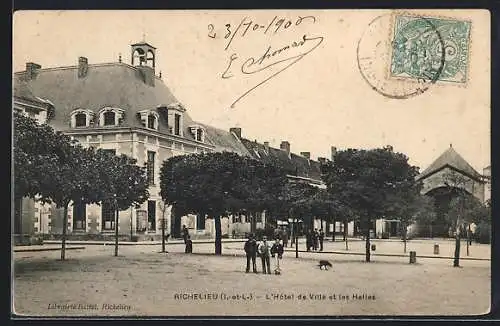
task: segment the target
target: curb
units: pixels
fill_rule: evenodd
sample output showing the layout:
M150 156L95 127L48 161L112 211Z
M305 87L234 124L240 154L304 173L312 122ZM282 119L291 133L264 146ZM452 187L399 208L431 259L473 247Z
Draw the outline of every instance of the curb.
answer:
M60 248L28 248L24 249L18 248L19 249L14 249L14 252L31 252L50 251L59 251L62 249ZM80 247L66 247L65 250L79 250L87 248L82 246Z
M66 244L79 245L79 244L90 245L113 245L116 243L113 241L66 241ZM160 245L163 243L160 241L126 242L119 241L119 245L129 245L133 246L148 245ZM193 244L214 244L215 240L211 240L205 241L207 240L193 240ZM174 241L168 241L164 243L167 245L184 245L185 242L176 240ZM230 240L222 241L222 244L229 243L243 243L247 240L241 239L243 240ZM61 244L61 240L45 240L43 244Z

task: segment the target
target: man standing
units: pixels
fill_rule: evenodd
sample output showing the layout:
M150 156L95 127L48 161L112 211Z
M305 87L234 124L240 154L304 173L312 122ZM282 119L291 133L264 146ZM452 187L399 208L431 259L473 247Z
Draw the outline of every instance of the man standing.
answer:
M288 231L286 227L283 231L282 239L283 241L283 246L286 247L288 246L288 240L289 236L288 235Z
M323 251L323 243L325 234L324 233L322 229L320 229L319 234L319 239L320 251Z
M186 226L187 225L183 225L182 234L182 236L184 240L185 245L187 242L188 237L189 239L189 232Z
M319 235L317 229L318 228L315 228L312 235L312 240L313 250L316 251L318 250L318 241Z
M245 243L244 248L246 255L246 273L249 273L250 269L250 260L252 261L253 273L257 273L256 263L257 245L257 244L254 238L253 234L249 234L248 239Z
M311 250L311 247L313 247L313 243L312 232L309 230L307 230L306 233L306 250L309 251Z
M281 274L280 264L279 263L283 256L284 250L283 245L281 244L279 239L276 239L275 242L271 248L271 254L273 258L276 258L275 263L275 267L274 271L277 275Z
M270 265L270 247L267 241L267 237L265 236L264 235L262 243L260 244L258 248L260 256L262 261L263 271L264 274L271 274Z

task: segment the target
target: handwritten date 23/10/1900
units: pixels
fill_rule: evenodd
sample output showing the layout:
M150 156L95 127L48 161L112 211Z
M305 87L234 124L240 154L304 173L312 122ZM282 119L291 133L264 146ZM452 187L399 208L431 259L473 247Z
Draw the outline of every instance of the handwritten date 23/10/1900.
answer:
M227 66L221 76L224 79L228 79L234 76L233 71L234 66L238 66L243 75L254 75L265 71L280 64L284 64L281 68L245 92L234 101L230 107L234 108L235 104L252 91L290 67L299 61L305 56L315 50L325 39L321 36L309 36L303 33L301 38L291 42L277 46L267 45L258 55L246 57L239 55L235 52L230 55ZM256 33L263 30L263 34L274 36L281 31L297 29L302 23L307 22L316 23L316 17L312 16L299 16L294 20L279 18L276 15L269 23L264 25L256 23L246 17L242 19L236 29L233 30L230 24L226 24L224 38L228 40L224 50L227 50L231 45L235 36L241 30L241 38L245 37L249 31ZM209 37L215 39L218 35L213 24L209 24Z

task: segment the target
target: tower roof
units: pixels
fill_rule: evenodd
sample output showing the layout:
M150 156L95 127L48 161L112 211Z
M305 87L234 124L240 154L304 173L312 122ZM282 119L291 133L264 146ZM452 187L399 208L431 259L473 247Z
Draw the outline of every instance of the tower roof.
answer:
M157 48L148 43L144 41L140 41L142 42L138 42L130 45L133 47L134 46L146 46L150 47L154 49L155 49Z
M430 165L419 175L419 179L427 177L437 172L446 167L450 167L470 177L477 179L481 179L481 175L459 154L458 154L450 144L450 147L444 152Z

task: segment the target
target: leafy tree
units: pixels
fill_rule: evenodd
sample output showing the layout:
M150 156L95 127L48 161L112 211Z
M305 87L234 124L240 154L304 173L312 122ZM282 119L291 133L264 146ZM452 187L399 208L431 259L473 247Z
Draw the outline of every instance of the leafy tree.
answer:
M48 172L41 184L41 194L44 199L42 201L55 203L57 208L63 209L62 241L61 260L65 259L66 236L67 232L68 216L68 206L70 202L80 202L84 204L98 203L102 198L103 194L99 179L94 176L95 159L93 150L83 148L79 145L74 145L69 147L67 155L54 162L52 171Z
M339 219L343 224L343 240L345 243L345 250L349 250L348 239L348 224L349 222L357 220L358 218L355 211L347 204L338 199L334 199L334 214L339 217Z
M370 262L370 227L375 218L391 214L391 205L403 201L401 194L411 193L415 187L415 178L418 174L418 168L408 164L408 157L404 154L394 152L389 145L388 147L370 150L350 149L338 151L333 161L329 162L324 170L323 179L329 192L342 203L347 203L356 213L359 217L365 232L365 239L366 261Z
M98 183L93 175L93 154L91 149L85 149L71 140L68 136L56 131L47 124L38 124L35 120L16 113L14 117L14 148L15 190L16 202L24 196L36 199L43 203L54 203L56 207L63 210L62 248L61 253L61 260L65 260L65 253L68 212L68 206L71 201L80 201L85 204L98 202L100 194Z
M54 203L58 209L63 209L63 218L61 260L65 260L65 253L68 218L68 207L70 202L80 202L84 204L98 203L113 196L118 209L124 209L135 203L142 203L147 197L147 187L144 170L135 165L136 161L125 156L117 157L100 150L96 151L92 148L84 148L76 142L71 141L69 137L44 124L39 124L33 119L16 114L14 118L14 147L15 193L16 199L26 196L37 199L43 203Z
M118 256L118 234L119 212L127 209L132 206L138 206L146 201L149 197L147 176L146 175L146 167L141 167L135 164L138 162L135 159L123 154L119 156L109 153L99 148L94 154L95 163L94 168L98 177L100 197L101 201L107 201L112 203L115 209L115 256Z
M473 181L467 178L457 171L451 170L443 175L443 180L444 186L447 190L447 192L453 196L448 206L448 209L444 217L455 226L455 248L453 266L455 267L459 267L460 253L460 242L462 225L466 220L466 207L472 207L473 201L471 196L466 190L469 183Z
M282 183L285 176L278 167L271 164L265 164L247 157L228 152L216 152L178 156L170 158L163 163L161 170L160 194L165 202L176 207L177 212L186 213L190 212L206 214L214 218L215 226L215 254L219 256L222 252L221 239L221 217L228 212L235 212L242 209L260 210L270 206L270 199L266 197L266 193L272 196L273 187Z
M13 160L14 174L14 200L16 209L21 215L21 201L23 197L27 197L40 200L46 202L50 200L43 189L43 184L51 183L46 180L50 174L57 166L58 161L68 155L71 148L72 143L69 137L59 132L55 132L48 124L40 124L34 119L15 112L14 115L14 131L13 146L14 156Z
M430 230L430 235L432 238L432 225L437 217L435 206L435 202L433 197L427 195L423 195L418 197L416 203L415 208L416 206L416 211L414 215L414 221L420 226L429 226Z
M237 174L239 178L232 191L232 196L228 197L227 206L229 211L234 213L243 208L251 217L252 231L256 231L255 216L262 211L271 212L276 203L280 198L283 187L288 183L285 171L278 160L272 160L265 162L245 157L241 157L240 165L236 168L240 171ZM273 215L268 214L269 218Z

